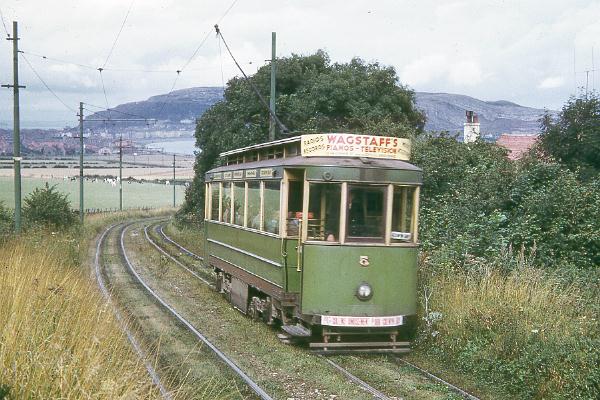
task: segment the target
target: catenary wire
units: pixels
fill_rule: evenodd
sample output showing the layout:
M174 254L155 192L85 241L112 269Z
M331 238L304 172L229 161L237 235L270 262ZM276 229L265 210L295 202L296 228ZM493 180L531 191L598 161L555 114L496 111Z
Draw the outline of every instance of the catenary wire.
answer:
M144 116L137 114L129 113L117 110L118 109L113 108L107 109L106 107L94 105L86 102L85 101L85 105L97 108L99 110L94 110L86 109L89 111L94 112L105 111L109 111L117 113L134 117L143 119L147 119L149 120L152 118L148 118Z
M58 96L48 85L35 69L24 54L21 54L21 56L26 62L29 67L36 76L50 93L65 107L71 111L78 113L75 109L71 107Z
M206 34L184 65L176 71L177 75L174 80L170 90L166 97L167 98L169 97L175 88L181 74L193 60L196 56L201 48L209 38L212 30L208 30ZM238 1L239 0L233 0L229 7L225 11L217 21L217 24L221 22L233 8ZM167 103L166 99L161 105L157 117L161 115Z
M6 26L3 14L1 8L0 9L0 17L2 21L2 24L6 33L7 37L10 38L11 36Z
M110 109L108 101L104 83L102 72L102 68L98 68L99 73L103 91L106 104L106 110L108 110L108 119L110 119Z
M43 55L27 51L19 50L19 52L34 57L40 58L45 60L63 64L68 65L72 65L77 66L83 68L94 70L98 70L98 67L81 63ZM131 68L118 66L116 67L104 67L102 71L119 72L148 73L173 73L174 71L170 69L155 69L135 68ZM219 67L205 67L207 68L195 69L187 69L187 71L194 72L202 72L218 68Z
M261 102L267 109L270 115L277 124L282 133L286 133L290 131L287 128L279 119L270 107L252 80L250 80L235 58L231 51L220 30L217 23L214 28L221 39L231 57L238 68L246 80L250 85Z
M107 67L106 66L113 52L119 38L122 32L133 5L135 1L136 0L132 0L130 4L124 19L120 28L117 34L109 52L105 61L101 68Z

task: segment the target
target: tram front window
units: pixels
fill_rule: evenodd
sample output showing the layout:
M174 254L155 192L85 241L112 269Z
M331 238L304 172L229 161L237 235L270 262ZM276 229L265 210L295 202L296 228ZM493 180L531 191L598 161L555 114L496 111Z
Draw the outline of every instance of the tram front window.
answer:
M341 185L332 183L311 183L309 189L309 206L307 232L307 238L310 240L318 240L332 242L339 242L339 236L340 207L341 199Z
M392 226L391 239L394 241L414 241L414 230L413 221L415 194L416 188L407 186L394 186L393 199Z
M348 197L347 228L349 241L373 240L376 241L383 240L384 236L385 216L384 208L385 191L385 187L372 187L349 185Z

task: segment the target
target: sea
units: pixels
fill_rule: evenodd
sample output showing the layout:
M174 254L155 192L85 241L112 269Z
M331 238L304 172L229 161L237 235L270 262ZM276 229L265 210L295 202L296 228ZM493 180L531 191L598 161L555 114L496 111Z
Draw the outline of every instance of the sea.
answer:
M173 154L177 154L194 155L194 152L198 152L200 151L195 145L195 138L188 138L190 139L185 139L169 141L156 142L147 144L146 147L152 149L162 149L166 153Z

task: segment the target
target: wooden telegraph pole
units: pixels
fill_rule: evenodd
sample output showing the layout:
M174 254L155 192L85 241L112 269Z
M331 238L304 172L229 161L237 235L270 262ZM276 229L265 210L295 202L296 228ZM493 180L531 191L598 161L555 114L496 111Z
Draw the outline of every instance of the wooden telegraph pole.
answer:
M80 102L79 107L79 126L80 130L79 134L80 144L80 167L79 171L80 191L79 201L80 207L79 206L80 214L80 221L83 225L84 219L84 185L83 181L84 177L83 170L84 148L83 135L84 137L83 120L83 102Z
M13 85L1 85L2 87L13 88L13 101L14 105L13 124L13 151L14 173L14 192L15 208L14 212L15 218L15 229L16 233L20 233L21 229L21 162L22 160L20 148L20 123L19 100L19 89L26 86L19 86L18 73L18 56L19 52L18 47L18 30L17 21L13 21L13 36L6 39L13 41Z
M176 175L176 168L175 164L176 160L176 156L177 155L173 154L173 206L175 209L176 203L176 187L175 183Z

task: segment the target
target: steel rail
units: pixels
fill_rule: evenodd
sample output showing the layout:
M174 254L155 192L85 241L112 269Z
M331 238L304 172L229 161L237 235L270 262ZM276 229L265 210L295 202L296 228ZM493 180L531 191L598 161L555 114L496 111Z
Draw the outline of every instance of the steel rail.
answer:
M102 276L100 264L100 254L103 243L107 235L117 224L113 224L104 231L99 238L96 246L96 250L94 262L94 271L97 282L103 296L111 307L114 314L119 324L121 329L125 334L130 343L140 359L143 361L147 371L151 378L153 383L159 390L163 398L167 400L173 399L170 393L161 382L157 372L156 371L142 348L131 331L127 327L125 320L112 300L110 293Z
M188 321L183 317L172 307L166 302L151 288L145 282L134 268L126 253L124 241L124 236L127 229L133 222L121 228L120 241L121 256L122 255L127 267L131 273L146 290L157 301L185 326L199 339L208 347L247 384L258 397L264 400L272 400L272 398L255 382L232 361L203 335Z
M163 229L163 225L159 225L159 230L162 236L168 241L190 256L199 260L199 261L203 261L204 259L203 257L196 254L182 246L178 243L173 240L165 234Z
M373 387L363 380L354 375L340 365L331 360L323 355L318 356L323 359L332 366L348 378L348 379L362 387L364 390L371 394L375 398L383 400L390 400L390 398L383 393ZM397 399L402 400L401 398L395 397Z
M450 383L420 367L401 358L395 357L395 361L403 363L415 369L424 375L432 380L444 385L456 393L462 396L467 399L472 400L480 400L479 398Z
M201 281L205 284L211 287L215 287L212 283L200 276L195 272L187 267L182 263L174 257L168 253L149 237L148 232L148 226L145 226L144 229L145 236L148 241L160 252L170 259L189 273Z

